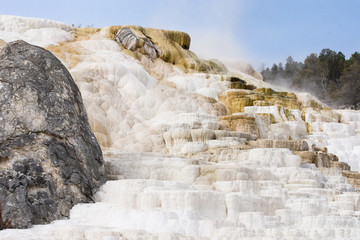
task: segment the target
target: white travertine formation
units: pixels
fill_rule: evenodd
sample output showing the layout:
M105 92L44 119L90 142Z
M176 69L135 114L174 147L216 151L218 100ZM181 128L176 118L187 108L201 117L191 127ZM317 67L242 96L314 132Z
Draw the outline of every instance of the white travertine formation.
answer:
M47 226L40 226L27 230L6 230L1 233L0 239L12 239L26 234L23 239L46 239L41 236L57 236L57 239L67 239L66 236L72 236L72 239L95 239L90 237L93 233L101 239L123 239L119 236L129 239L135 239L132 233L144 231L145 236L156 236L160 238L162 234L170 234L175 239L185 238L226 239L249 237L249 238L306 239L340 239L353 238L360 233L358 216L360 209L360 194L351 192L340 194L337 190L322 187L328 180L317 170L301 166L299 157L294 155L287 149L254 149L241 152L231 160L210 165L182 158L169 157L159 154L148 154L108 152L107 162L110 174L120 180L108 181L95 196L97 203L77 205L72 209L70 220L57 221Z
M329 117L329 114L326 114L325 117L314 116L308 117L308 121L311 127L313 135L309 136L310 141L322 147L327 147L328 152L332 153L338 156L340 161L348 163L353 171L360 171L360 166L359 162L360 156L360 136L359 127L360 122L359 118L360 114L358 111L350 110L337 110L330 113L335 117Z
M289 109L287 110L291 113L287 114L286 114L283 107L275 106L246 106L248 107L244 107L244 112L247 113L258 114L265 113L272 114L274 117L276 122L279 123L286 121L302 121L301 116L301 112L298 110Z
M305 139L312 148L327 147L328 152L336 154L340 161L347 162L355 172L359 170L360 148L360 112L347 110L337 111L328 109L308 94L297 94L297 100L302 103L302 110L289 109L282 106L244 106L244 112L231 115L224 105L216 101L218 94L229 89L229 82L223 81L228 75L186 74L180 71L170 72L160 81L151 76L137 60L123 53L121 47L114 41L103 36L100 31L89 36L88 40L72 41L64 45L63 55L59 56L69 69L82 94L91 126L104 151L109 181L95 194L95 203L76 205L71 211L70 219L60 220L44 226L37 226L24 230L9 229L0 232L0 240L30 239L83 240L162 239L303 239L358 239L360 235L360 192L343 176L340 168L317 168L314 164L301 162L301 158L286 148L253 148L252 142L263 141L264 145L277 141L282 143ZM0 17L8 20L6 26L0 25L0 38L5 40L23 36L13 34L18 25L22 27L22 32L33 32L41 26L55 28L57 32L68 32L72 29L46 20ZM217 117L230 116L221 120L226 123L226 119L250 124L249 131L236 131L226 128ZM239 72L248 83L260 87L268 85L260 80ZM66 41L59 35L58 42ZM39 41L29 33L29 38ZM77 49L71 53L65 49ZM257 134L249 132L257 128Z
M21 39L35 45L38 45L44 47L51 45L55 45L62 42L73 40L73 37L71 32L73 28L63 23L45 19L27 18L23 17L13 16L0 15L0 39L4 40L5 42L9 42Z
M202 74L198 73L196 74L188 74L184 76L174 76L167 79L167 81L175 84L177 88L191 93L197 93L203 95L207 97L211 97L218 100L218 95L222 92L226 90L230 82L224 83L221 75L209 74Z

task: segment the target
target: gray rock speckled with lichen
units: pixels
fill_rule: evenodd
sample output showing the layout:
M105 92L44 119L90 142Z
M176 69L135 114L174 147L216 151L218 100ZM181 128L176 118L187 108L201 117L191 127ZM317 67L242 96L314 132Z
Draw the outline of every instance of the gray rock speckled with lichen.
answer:
M0 201L3 207L3 219L10 219L14 227L22 228L37 224L47 223L53 220L68 216L70 208L75 204L81 202L91 202L93 194L99 186L106 181L102 153L98 143L90 128L80 93L70 74L62 64L52 53L39 47L31 45L23 41L17 41L7 44L0 53Z

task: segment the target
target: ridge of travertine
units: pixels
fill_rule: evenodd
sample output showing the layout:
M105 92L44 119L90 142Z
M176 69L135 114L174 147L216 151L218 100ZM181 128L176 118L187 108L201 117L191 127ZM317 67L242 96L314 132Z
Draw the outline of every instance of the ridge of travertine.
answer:
M167 62L160 58L153 59L142 53L141 47L132 51L113 40L121 26L98 29L85 28L71 30L74 39L48 47L69 69L83 96L91 127L104 151L107 173L112 180L105 183L96 196L96 203L77 205L72 209L70 219L26 230L5 230L0 233L0 239L220 239L358 239L360 232L360 221L359 166L357 160L360 154L359 144L360 112L349 110L332 110L308 94L286 92L242 71L228 71L218 62L222 72L203 72L195 68L180 67L174 62ZM163 51L162 46L156 41L156 34L149 36L152 30L126 26L136 33L140 31ZM181 46L181 51L188 51Z

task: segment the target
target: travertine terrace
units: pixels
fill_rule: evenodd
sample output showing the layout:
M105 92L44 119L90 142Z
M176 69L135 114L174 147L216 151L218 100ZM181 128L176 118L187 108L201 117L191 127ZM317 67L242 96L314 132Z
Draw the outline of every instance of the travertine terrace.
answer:
M360 176L359 172L360 142L360 112L351 110L336 110L329 108L307 93L294 93L263 82L260 75L248 65L237 70L228 68L218 60L207 61L198 59L191 51L190 37L184 33L131 26L114 26L100 29L90 28L79 29L48 20L1 16L0 31L0 47L4 46L3 42L22 39L47 48L55 54L69 70L81 92L91 127L101 146L104 154L106 171L110 180L102 186L95 196L96 204L77 204L71 211L69 219L59 220L47 225L40 225L24 230L5 230L0 232L0 239L85 239L90 240L143 239L360 239ZM131 31L132 40L123 45L124 40L114 41L118 31L125 27Z

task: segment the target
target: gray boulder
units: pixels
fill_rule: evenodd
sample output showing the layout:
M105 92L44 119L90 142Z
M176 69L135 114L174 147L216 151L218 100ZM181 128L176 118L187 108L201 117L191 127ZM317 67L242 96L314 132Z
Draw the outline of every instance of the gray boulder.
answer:
M82 202L91 202L94 193L98 187L106 181L102 153L99 145L89 126L88 120L79 90L68 71L52 53L42 48L31 45L23 41L15 41L6 45L0 53L0 201L2 205L3 220L10 219L12 227L21 228L28 227L32 224L43 224L69 215L69 211L73 205Z
M120 29L116 35L115 40L116 41L121 44L125 48L132 51L138 51L142 53L149 58L153 60L157 58L161 55L161 51L159 47L151 41L148 37L144 35L144 37L139 37L127 27L124 27Z
M123 47L129 50L134 51L139 47L139 39L129 28L123 27L125 28L121 28L116 35L115 41L116 41L123 45Z

